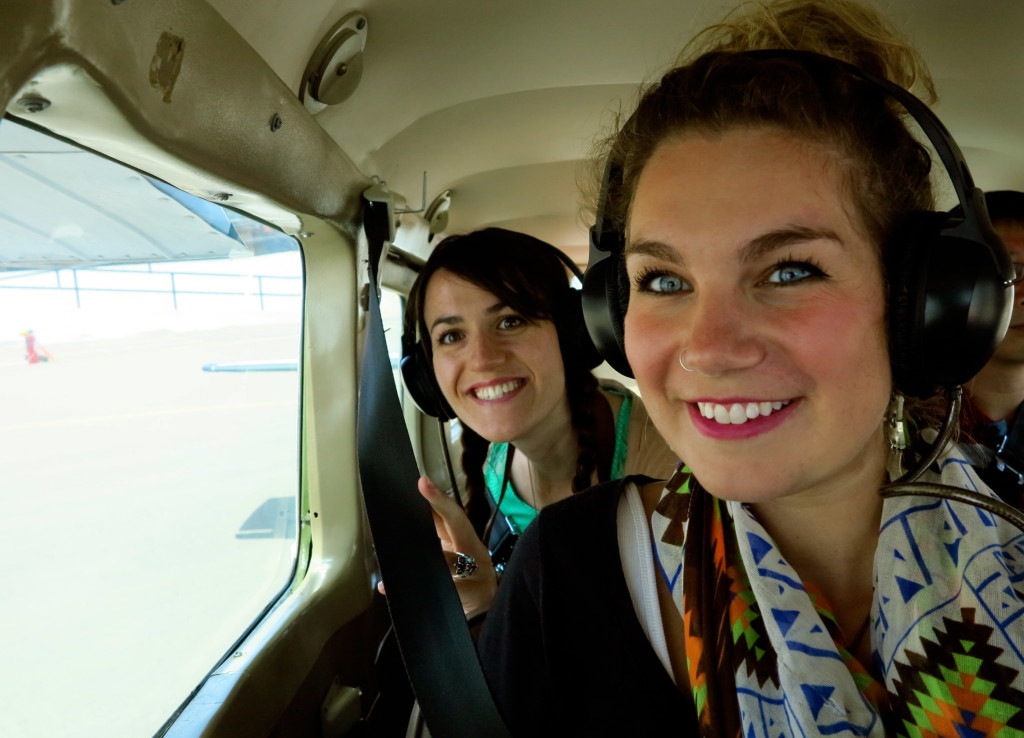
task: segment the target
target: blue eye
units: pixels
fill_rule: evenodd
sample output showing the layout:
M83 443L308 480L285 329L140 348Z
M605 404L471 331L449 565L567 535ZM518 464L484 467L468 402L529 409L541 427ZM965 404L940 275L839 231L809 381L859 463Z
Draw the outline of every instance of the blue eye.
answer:
M653 291L667 293L680 291L682 288L682 280L677 277L669 275L662 275L651 280L650 287Z
M673 294L684 290L688 287L682 278L672 273L652 270L639 273L635 279L637 291L659 294Z
M777 264L773 269L766 280L767 283L783 285L796 283L825 276L823 271L812 263L788 261Z

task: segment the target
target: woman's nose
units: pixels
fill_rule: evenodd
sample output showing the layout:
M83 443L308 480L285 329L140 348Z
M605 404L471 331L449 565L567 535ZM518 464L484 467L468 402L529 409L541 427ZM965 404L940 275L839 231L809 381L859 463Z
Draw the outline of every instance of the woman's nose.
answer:
M756 366L765 356L764 341L759 337L757 329L756 307L747 304L742 295L726 294L700 294L691 308L680 358L687 368L712 376L719 375Z
M471 361L474 367L487 367L503 362L506 353L500 341L491 336L482 333L474 336L471 340Z

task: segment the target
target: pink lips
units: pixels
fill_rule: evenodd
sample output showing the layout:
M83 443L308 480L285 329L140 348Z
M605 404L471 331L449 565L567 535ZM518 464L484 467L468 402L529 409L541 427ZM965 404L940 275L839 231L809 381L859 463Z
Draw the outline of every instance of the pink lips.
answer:
M723 424L704 417L698 408L696 401L687 403L691 419L696 429L704 436L718 440L740 440L752 438L768 432L782 424L799 404L799 400L794 400L789 404L767 416L760 416L740 424ZM717 404L729 405L737 402L744 404L754 400L737 400L719 401L715 400Z

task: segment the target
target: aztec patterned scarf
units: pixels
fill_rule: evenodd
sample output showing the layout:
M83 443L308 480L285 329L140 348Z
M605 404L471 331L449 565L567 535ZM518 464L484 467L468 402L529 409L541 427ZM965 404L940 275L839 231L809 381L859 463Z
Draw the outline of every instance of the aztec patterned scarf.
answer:
M870 672L844 648L844 638L822 598L803 584L746 505L713 499L685 469L671 479L652 520L655 558L683 617L689 678L703 737L774 738L806 736L1024 736L1024 533L984 511L966 504L920 497L886 499L874 562L875 594L869 622L874 666ZM956 452L943 456L920 480L990 493Z

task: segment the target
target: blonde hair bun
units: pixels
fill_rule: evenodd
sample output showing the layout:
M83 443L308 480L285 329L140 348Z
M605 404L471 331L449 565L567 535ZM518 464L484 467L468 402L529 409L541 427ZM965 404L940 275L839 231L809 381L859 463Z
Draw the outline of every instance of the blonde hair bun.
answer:
M738 52L765 49L793 49L814 52L843 60L912 91L929 105L937 100L932 79L923 58L902 32L870 6L853 0L758 0L740 5L724 20L705 29L685 48L675 62L680 66L707 52Z

